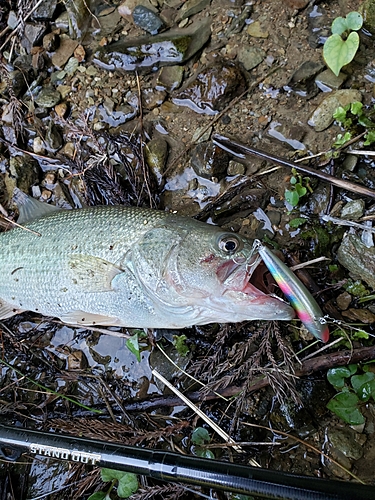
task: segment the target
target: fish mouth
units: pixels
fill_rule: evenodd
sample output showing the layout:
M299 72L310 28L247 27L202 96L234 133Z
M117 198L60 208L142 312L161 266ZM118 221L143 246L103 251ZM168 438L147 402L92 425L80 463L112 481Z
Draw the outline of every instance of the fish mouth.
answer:
M274 319L289 320L295 318L295 312L291 306L273 293L278 289L277 285L260 256L257 254L248 259L230 260L220 265L217 271L217 275L224 288L223 296L230 295L237 291L244 299L243 307L257 307L259 313L259 308L265 311L258 319ZM270 309L274 310L277 317L271 317Z

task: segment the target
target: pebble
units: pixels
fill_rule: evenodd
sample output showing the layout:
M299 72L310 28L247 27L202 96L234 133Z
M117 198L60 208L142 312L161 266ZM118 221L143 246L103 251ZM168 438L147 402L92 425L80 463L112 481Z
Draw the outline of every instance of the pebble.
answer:
M60 102L61 98L61 94L56 90L50 87L44 87L35 98L35 102L41 107L46 108L51 108L55 106Z
M362 95L359 90L351 89L345 89L343 90L338 90L325 97L312 114L308 122L310 126L314 127L317 132L323 131L331 125L334 121L333 116L334 111L340 106L345 106L352 102L358 101L362 102Z
M44 155L45 153L44 141L41 139L42 138L38 136L33 139L33 150L35 154Z
M184 72L184 68L181 66L174 65L176 66L166 66L161 68L159 74L157 78L157 87L162 87L163 90L172 91L180 87L182 80Z
M341 72L337 76L328 68L322 72L315 78L315 82L319 89L324 92L328 92L339 89L347 79L347 75Z
M336 300L337 306L343 311L347 309L350 305L352 300L352 296L347 292L345 291L338 296Z
M238 51L238 59L243 65L247 71L249 71L259 65L266 57L266 52L262 49L258 47L254 47L243 45Z
M341 216L343 219L352 220L357 220L363 216L365 207L365 203L363 199L358 199L349 202L345 204L341 211Z
M159 17L152 11L146 7L142 5L137 5L133 11L133 20L135 25L139 27L153 35L157 34L161 29L163 27L163 23Z
M259 21L254 21L254 22L250 24L247 28L247 33L251 36L257 38L268 38L269 34L267 30L263 30Z
M366 282L371 288L375 290L375 276L374 272L375 266L375 247L368 248L356 235L346 233L344 236L337 253L338 260L350 273Z
M64 118L67 113L68 107L66 103L64 102L61 103L56 105L55 107L55 111L57 115L61 118Z
M53 32L51 32L44 36L42 44L44 49L48 52L54 52L58 47L60 43L60 38L58 34Z
M64 66L71 56L73 55L74 51L78 45L78 41L71 39L65 35L60 37L60 45L52 56L52 61L53 65L60 69Z
M229 162L229 154L211 142L206 142L204 143L198 143L193 149L191 155L191 165L198 176L200 176L209 179L215 178L219 179L223 178L226 174Z
M244 165L236 161L232 160L230 160L227 171L227 175L230 176L240 175L244 175L246 171L246 169Z

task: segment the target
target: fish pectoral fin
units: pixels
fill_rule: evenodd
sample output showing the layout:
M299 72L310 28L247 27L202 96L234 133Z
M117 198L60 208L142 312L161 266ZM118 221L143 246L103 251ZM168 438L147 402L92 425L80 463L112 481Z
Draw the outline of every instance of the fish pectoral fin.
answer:
M119 318L102 315L98 314L88 313L84 311L76 310L59 316L62 322L77 326L91 326L95 325L110 326L124 326L123 322Z
M16 307L0 299L0 320L6 319L18 314L25 311L24 310L16 308Z
M103 259L94 256L77 254L70 257L68 264L71 271L73 284L80 287L83 292L105 292L113 290L112 283L113 278L124 271L117 266Z

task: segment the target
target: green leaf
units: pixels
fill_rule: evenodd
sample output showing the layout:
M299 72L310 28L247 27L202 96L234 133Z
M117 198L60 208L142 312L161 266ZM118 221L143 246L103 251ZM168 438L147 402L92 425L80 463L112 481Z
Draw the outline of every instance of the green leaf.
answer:
M364 127L369 128L373 128L375 125L375 123L364 115L360 115L359 117L358 115L358 123Z
M339 34L334 34L327 38L323 50L323 56L327 65L337 77L339 75L341 68L351 62L355 55L359 46L359 36L357 32L351 32L346 40L344 41Z
M181 356L185 356L187 355L189 351L189 347L187 346L185 342L187 339L186 335L181 335L179 336L175 335L173 336L174 342L174 344L177 351Z
M340 147L342 146L351 139L351 134L350 132L346 132L344 135L340 134L338 134L335 142L333 145L335 147Z
M359 399L357 395L350 392L341 392L336 395L328 402L327 407L329 409L347 423L351 425L359 425L364 423L365 421L363 416L358 408Z
M337 389L341 389L344 387L345 383L345 378L351 377L351 373L349 369L345 367L339 367L337 368L333 368L328 370L327 374L327 378L330 384L334 386Z
M367 383L367 382L375 380L375 374L371 372L366 372L366 373L359 375L353 375L351 378L351 382L353 389L357 392L363 384Z
M356 392L360 400L365 402L369 400L372 396L375 400L375 380L370 380L359 387Z
M307 191L307 189L299 183L298 182L295 186L295 189L298 194L299 197L301 197L305 195Z
M294 191L289 190L285 190L285 198L288 203L294 207L298 205L299 200L299 196L297 192L293 190Z
M348 28L347 19L342 17L339 17L335 18L332 24L331 29L332 33L340 35L349 29Z
M363 110L363 105L361 102L357 101L356 101L352 103L351 104L350 109L352 114L357 115L358 115L362 114Z
M125 472L123 476L119 481L117 489L117 493L120 498L128 498L138 490L139 485L137 477L134 473Z
M354 340L367 339L369 338L369 334L365 331L363 330L357 330L353 332L351 337L353 341Z
M136 334L132 336L126 341L126 345L129 350L136 356L138 362L142 361L141 360L141 356L139 348L138 335L139 334Z
M203 458L211 459L215 459L215 456L212 451L207 449L201 448L196 448L195 451L196 456Z
M348 13L346 17L346 23L349 30L353 30L358 31L356 30L362 29L361 28L363 24L363 19L362 15L358 12L357 11L353 11L349 13Z
M289 226L292 228L297 228L307 222L308 219L300 217L298 217L291 220L290 219Z
M209 443L210 439L210 435L206 429L201 427L197 427L193 432L192 434L192 438L191 439L194 444L200 446L204 444Z
M127 474L126 472L113 469L106 468L102 468L101 471L101 478L103 482L110 482L114 480L119 480L125 475L123 474Z
M346 118L347 112L343 107L339 106L334 112L333 114L333 118L339 122L344 122Z
M295 176L292 176L290 179L290 184L295 185L297 182L297 180Z
M375 141L375 132L374 130L369 130L365 136L365 140L364 144L365 146L373 144Z
M99 491L94 493L86 500L106 500L107 498L110 499L110 497L107 497L107 493L103 491Z

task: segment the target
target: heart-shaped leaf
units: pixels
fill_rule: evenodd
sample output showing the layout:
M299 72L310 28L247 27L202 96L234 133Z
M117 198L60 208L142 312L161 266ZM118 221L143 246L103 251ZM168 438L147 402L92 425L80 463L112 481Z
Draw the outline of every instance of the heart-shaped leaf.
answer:
M339 34L334 34L327 39L324 45L323 54L324 59L327 65L337 77L339 75L341 68L351 62L355 55L359 46L359 36L357 32L351 32L346 40L344 41Z
M339 17L335 18L332 24L331 29L332 33L340 35L344 33L348 28L347 19L342 17Z
M358 407L359 399L357 395L349 392L341 392L336 395L328 402L327 407L343 420L351 425L359 425L365 422L364 418L360 411Z

